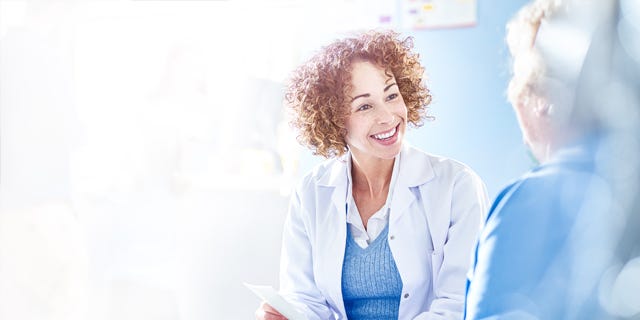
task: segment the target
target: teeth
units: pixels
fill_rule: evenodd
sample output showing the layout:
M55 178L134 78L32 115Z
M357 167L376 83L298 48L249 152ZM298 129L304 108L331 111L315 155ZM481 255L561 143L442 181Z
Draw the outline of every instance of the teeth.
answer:
M395 127L390 131L386 133L380 134L373 135L375 136L373 137L379 140L383 140L388 138L392 136L396 133L397 128Z

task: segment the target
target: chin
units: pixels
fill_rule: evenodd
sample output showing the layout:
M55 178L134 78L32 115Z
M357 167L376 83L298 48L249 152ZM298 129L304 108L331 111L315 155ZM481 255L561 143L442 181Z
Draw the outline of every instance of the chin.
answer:
M398 145L394 145L393 148L394 149L386 150L380 157L384 159L392 159L394 158L401 152L402 148L402 142L400 142L396 144Z

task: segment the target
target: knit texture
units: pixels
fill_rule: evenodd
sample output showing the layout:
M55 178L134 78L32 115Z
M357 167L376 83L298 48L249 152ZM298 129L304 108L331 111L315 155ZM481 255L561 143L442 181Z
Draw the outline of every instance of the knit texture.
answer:
M346 246L342 272L342 293L348 320L369 319L398 319L399 306L402 289L402 281L388 244L388 224L378 237L365 249L361 248L354 240L348 227Z

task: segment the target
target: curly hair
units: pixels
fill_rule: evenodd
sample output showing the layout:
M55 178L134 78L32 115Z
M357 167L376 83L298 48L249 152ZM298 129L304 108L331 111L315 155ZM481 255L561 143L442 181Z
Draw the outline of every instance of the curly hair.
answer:
M531 96L536 91L537 85L547 71L544 59L534 45L536 40L537 34L543 20L553 14L559 6L559 1L555 0L541 0L532 2L525 6L508 22L506 40L511 56L511 72L512 76L507 91L508 98L511 103L515 105L519 99Z
M351 80L352 63L357 60L364 60L382 67L389 76L393 75L407 107L407 122L416 128L423 124L423 119L432 117L426 115L431 98L430 92L423 82L424 69L420 63L418 54L412 52L413 38L399 39L399 33L387 30L365 32L351 37L335 41L324 47L310 59L295 70L291 77L285 93L285 101L293 113L291 123L299 132L298 141L311 149L314 155L320 155L326 158L342 156L348 148L344 138L346 134L345 122L349 114L348 108L349 96L352 89Z

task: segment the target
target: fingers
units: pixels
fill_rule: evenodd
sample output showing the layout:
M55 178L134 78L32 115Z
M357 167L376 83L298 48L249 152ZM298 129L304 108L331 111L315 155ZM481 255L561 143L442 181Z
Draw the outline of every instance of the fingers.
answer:
M286 320L288 319L279 314L275 314L268 312L264 310L258 309L255 314L257 320Z
M275 315L279 315L282 316L279 312L267 303L266 302L262 302L261 304L261 308L267 312Z
M261 320L287 320L287 318L286 318L276 310L268 304L264 301L255 313L256 319Z

